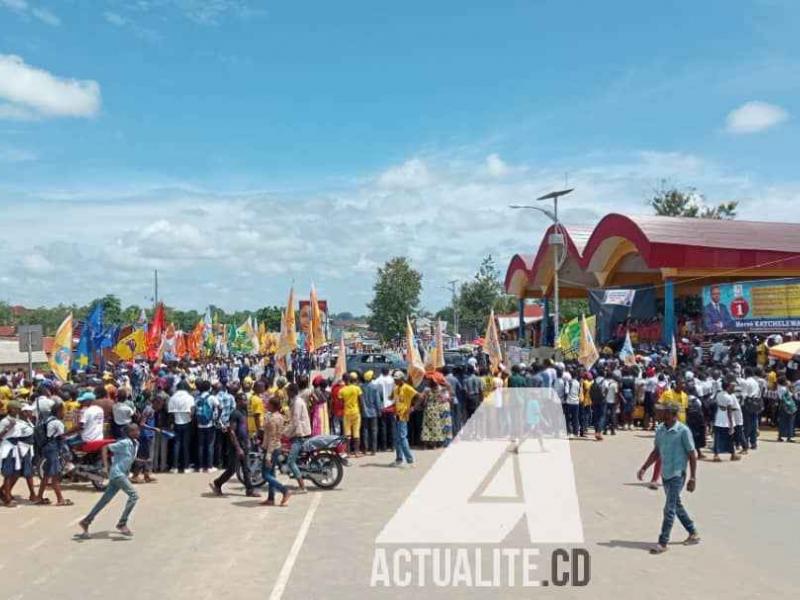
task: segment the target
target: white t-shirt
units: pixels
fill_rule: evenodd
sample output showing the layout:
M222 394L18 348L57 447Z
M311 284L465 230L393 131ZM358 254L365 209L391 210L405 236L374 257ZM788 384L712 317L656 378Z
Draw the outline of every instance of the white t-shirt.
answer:
M565 379L566 393L566 403L572 405L579 405L579 393L581 385L577 380L571 378L566 380Z
M104 411L100 406L92 405L85 409L80 416L80 423L82 426L81 437L84 442L89 442L99 440L103 438Z
M34 415L38 417L45 417L50 415L55 402L53 399L47 396L38 396L32 403Z
M115 424L121 426L131 424L135 410L132 406L124 402L116 402L112 408L112 413Z
M733 402L731 407L732 409L732 413L731 415L735 426L743 426L743 415L740 403L737 397L734 394L732 397Z
M183 425L191 422L192 412L194 405L194 399L191 394L184 390L179 390L170 397L168 404L168 412L173 415L174 421L176 425Z
M47 437L51 439L59 436L65 434L65 426L63 422L56 418L50 420L47 424L47 429L46 433Z
M715 415L714 426L726 428L730 427L728 419L727 409L732 408L735 400L734 396L723 391L721 391L716 396L717 409Z
M619 389L618 383L613 379L607 379L606 382L606 404L615 404L617 401L617 397Z

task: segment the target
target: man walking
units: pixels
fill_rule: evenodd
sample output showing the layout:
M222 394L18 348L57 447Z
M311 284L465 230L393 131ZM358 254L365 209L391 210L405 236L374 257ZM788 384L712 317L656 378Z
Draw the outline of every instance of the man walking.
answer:
M226 469L217 479L209 483L212 492L218 496L222 496L222 487L230 478L234 476L240 463L242 464L242 471L247 497L259 497L252 484L247 459L247 453L249 446L246 409L247 405L247 396L240 391L236 397L236 408L230 413L224 438L225 444Z
M129 537L133 535L127 524L130 515L138 500L138 495L128 478L129 473L138 452L139 427L135 424L129 424L126 429L126 436L112 444L103 447L101 452L104 465L109 477L108 485L103 495L85 518L80 521L79 525L82 530L81 537L86 539L90 537L89 528L94 519L119 491L123 491L128 497L124 510L116 526L117 530L122 534ZM108 452L112 452L112 461L111 468L108 467Z
M651 554L660 554L667 551L671 532L676 515L689 534L683 545L693 545L701 542L696 527L682 503L680 495L686 481L686 467L688 462L690 471L687 487L688 492L694 492L696 485L696 477L697 457L691 432L688 427L678 420L679 405L670 403L664 406L664 423L660 424L656 431L654 448L637 474L637 478L641 481L650 466L660 459L662 466L662 480L666 498L663 514L662 526L657 545L650 550Z

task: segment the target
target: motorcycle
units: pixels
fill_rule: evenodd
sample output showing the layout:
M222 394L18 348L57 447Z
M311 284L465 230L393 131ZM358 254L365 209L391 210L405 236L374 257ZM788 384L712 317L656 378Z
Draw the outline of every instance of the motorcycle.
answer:
M90 482L97 491L104 491L107 486L107 479L101 454L102 448L114 442L114 439L101 439L95 441L78 444L72 444L68 442L62 450L62 465L73 465L70 470L64 470L62 477L64 481L81 482ZM39 478L43 476L43 460L37 466Z
M347 441L344 436L328 435L322 435L313 437L305 441L296 462L302 478L310 480L314 485L322 489L335 489L343 479L344 471L344 466L348 465L347 452ZM247 458L247 466L253 486L260 487L266 483L262 471L264 463L264 450L259 446L249 452ZM288 464L288 458L291 447L291 440L282 439L282 446L275 465L277 471L286 475L293 477ZM242 463L237 469L237 477L240 482L244 483Z

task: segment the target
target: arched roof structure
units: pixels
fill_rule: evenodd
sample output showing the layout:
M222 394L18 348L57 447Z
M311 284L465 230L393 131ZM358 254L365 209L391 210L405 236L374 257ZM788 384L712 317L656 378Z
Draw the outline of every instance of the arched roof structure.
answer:
M566 254L558 271L561 297L584 297L588 288L607 287L632 287L651 284L659 287L667 278L675 282L677 295L695 295L706 284L747 279L800 277L800 224L793 223L698 219L650 216L629 216L612 213L603 217L593 229L561 226ZM553 283L554 247L548 244L549 235L555 231L552 225L544 235L535 255L514 255L509 264L505 280L506 291L520 298L545 296L550 294Z

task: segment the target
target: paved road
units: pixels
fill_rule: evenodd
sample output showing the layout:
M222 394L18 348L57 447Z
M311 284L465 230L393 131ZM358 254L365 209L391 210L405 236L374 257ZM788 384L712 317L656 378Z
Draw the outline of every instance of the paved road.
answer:
M200 474L162 475L158 484L139 487L142 498L131 523L136 536L128 541L112 532L123 501L120 497L96 520L92 541L75 540L76 523L98 495L87 487L75 486L68 493L77 506L69 508L21 506L15 509L0 509L3 549L0 556L0 598L33 599L117 599L159 597L197 600L227 596L239 600L274 598L407 598L419 590L369 588L375 538L440 453L417 452L418 469L388 469L389 454L359 459L347 470L341 490L296 496L288 508L262 508L235 484L226 498L213 498L206 493L208 477ZM787 598L797 593L796 557L800 519L796 508L800 494L800 447L763 441L760 451L739 463L701 463L697 493L686 496L687 505L699 525L705 542L697 547L673 546L665 556L651 557L646 551L658 532L663 495L634 483L634 472L653 441L642 432L625 432L602 443L575 440L571 445L587 549L591 554L593 576L588 589L567 588L486 590L425 589L425 598L479 598L586 597L587 591L594 598L674 598L677 593L690 598ZM675 536L679 540L684 533L676 523Z

